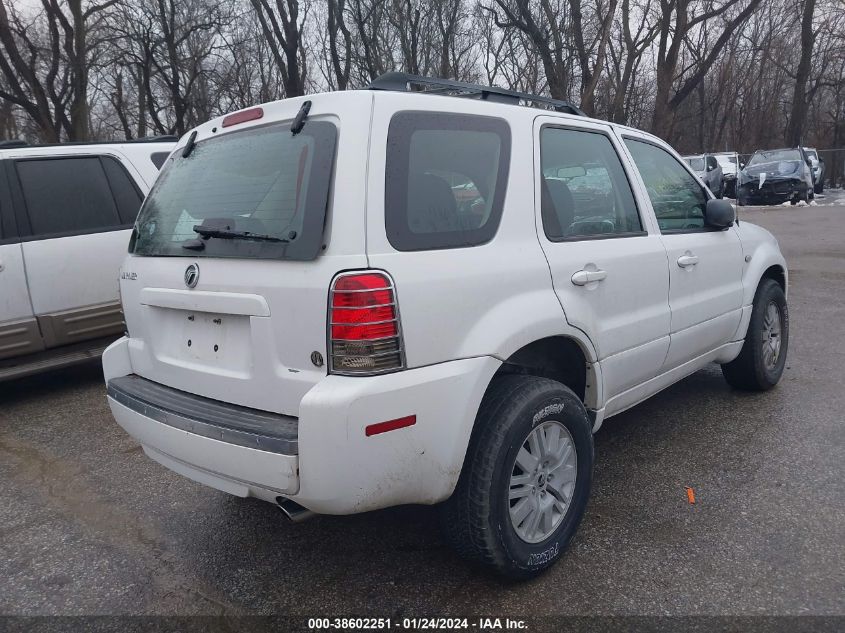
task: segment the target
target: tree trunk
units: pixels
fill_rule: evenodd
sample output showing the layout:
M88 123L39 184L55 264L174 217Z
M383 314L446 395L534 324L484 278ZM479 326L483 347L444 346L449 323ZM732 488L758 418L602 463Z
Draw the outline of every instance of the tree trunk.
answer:
M785 140L789 146L797 146L802 143L808 105L806 98L807 85L811 69L811 62L815 39L815 34L813 30L813 20L816 0L804 0L804 4L801 25L801 55L796 75L789 123Z
M81 0L68 0L73 26L72 48L68 53L71 76L71 85L72 97L69 108L70 130L68 134L69 140L76 141L84 141L89 140L90 132L89 106L87 97L88 83L87 34L86 23Z

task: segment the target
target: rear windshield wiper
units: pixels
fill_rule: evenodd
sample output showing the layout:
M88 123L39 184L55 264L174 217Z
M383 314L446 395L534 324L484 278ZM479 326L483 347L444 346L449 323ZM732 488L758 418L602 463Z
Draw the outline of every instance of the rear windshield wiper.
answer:
M213 237L227 239L242 239L264 241L283 243L289 243L289 240L271 235L254 233L246 231L237 231L226 229L207 227L200 225L195 225L192 230L206 238Z

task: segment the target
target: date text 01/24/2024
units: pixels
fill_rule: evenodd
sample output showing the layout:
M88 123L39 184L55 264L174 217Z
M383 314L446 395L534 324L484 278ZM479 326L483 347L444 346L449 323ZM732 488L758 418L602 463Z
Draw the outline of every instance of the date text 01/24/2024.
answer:
M527 628L526 622L520 619L485 617L475 619L463 618L409 617L399 619L383 618L356 618L309 618L308 623L309 630L389 630L393 629L412 630L472 630L483 631L506 630L523 630Z

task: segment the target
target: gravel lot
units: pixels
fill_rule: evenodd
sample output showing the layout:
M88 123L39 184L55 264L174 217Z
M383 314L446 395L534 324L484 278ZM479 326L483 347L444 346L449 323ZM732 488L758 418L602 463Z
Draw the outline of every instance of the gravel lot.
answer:
M98 365L0 385L0 614L263 614L407 616L413 615L678 614L845 614L845 291L845 193L832 194L818 207L741 208L741 218L767 226L780 240L790 266L791 338L787 371L779 387L766 395L731 392L714 364L632 410L607 421L596 437L597 460L593 496L582 527L566 557L546 575L526 585L507 584L461 562L441 541L433 508L408 507L344 518L320 517L298 525L288 524L276 508L256 501L234 498L183 479L148 459L110 418ZM687 503L686 485L695 489L696 505Z

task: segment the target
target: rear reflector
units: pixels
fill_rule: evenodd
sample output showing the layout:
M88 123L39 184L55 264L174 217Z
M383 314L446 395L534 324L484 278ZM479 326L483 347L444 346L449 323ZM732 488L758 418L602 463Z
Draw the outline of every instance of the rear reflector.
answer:
M404 358L400 324L395 291L391 279L383 272L345 273L335 278L330 291L329 330L330 344L330 370L334 373L352 375L363 375L393 371L404 367Z
M416 416L414 415L404 417L384 422L373 424L365 427L365 433L367 437L378 434L394 430L411 426L416 424Z
M237 112L226 116L223 120L222 127L227 127L249 121L260 119L263 117L263 109L260 107L259 107Z

